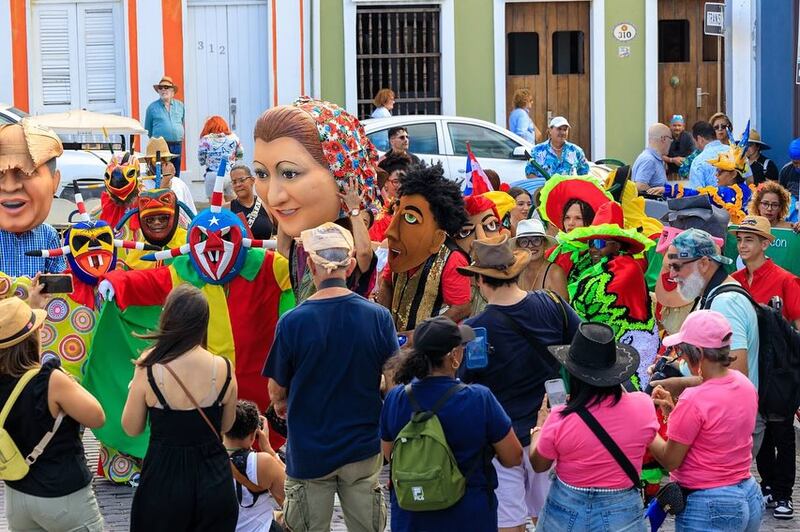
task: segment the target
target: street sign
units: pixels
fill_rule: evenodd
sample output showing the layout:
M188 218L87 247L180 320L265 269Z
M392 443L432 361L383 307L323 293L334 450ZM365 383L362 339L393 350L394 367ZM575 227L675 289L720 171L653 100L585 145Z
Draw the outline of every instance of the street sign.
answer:
M724 3L705 2L704 7L704 35L724 36L725 17L724 14Z

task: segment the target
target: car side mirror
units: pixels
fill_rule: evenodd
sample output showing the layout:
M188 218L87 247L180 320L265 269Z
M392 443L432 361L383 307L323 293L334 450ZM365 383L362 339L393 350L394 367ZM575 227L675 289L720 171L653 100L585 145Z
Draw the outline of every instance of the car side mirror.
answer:
M512 158L517 159L526 160L530 158L528 151L524 146L518 146L513 149L511 156Z

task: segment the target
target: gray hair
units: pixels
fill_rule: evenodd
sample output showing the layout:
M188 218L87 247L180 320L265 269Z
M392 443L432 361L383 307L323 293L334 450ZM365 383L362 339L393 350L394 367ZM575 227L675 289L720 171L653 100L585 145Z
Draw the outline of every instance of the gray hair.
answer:
M702 348L686 343L681 343L678 347L681 352L687 357L692 364L698 364L702 358L721 365L727 367L737 358L730 356L730 345L719 348Z
M229 171L229 175L234 172L233 171L237 170L241 170L245 171L245 172L248 177L252 177L254 175L253 174L249 166L243 163L238 163L231 167Z

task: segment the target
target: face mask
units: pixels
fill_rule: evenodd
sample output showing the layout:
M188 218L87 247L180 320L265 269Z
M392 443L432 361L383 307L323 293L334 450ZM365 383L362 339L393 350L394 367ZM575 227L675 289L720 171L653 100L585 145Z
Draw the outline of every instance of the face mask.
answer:
M121 156L115 156L107 166L104 178L106 189L109 195L117 202L121 204L125 204L136 195L138 186L138 180L140 171L138 158L127 152Z

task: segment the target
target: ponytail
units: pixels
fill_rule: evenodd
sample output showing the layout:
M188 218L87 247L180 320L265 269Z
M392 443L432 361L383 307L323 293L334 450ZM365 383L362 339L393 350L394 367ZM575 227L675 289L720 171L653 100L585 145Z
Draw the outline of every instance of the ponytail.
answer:
M394 384L409 384L414 378L421 379L427 377L430 373L432 368L437 368L441 366L447 353L425 353L412 348L401 351L400 355L389 360L387 364L387 370L394 373Z

